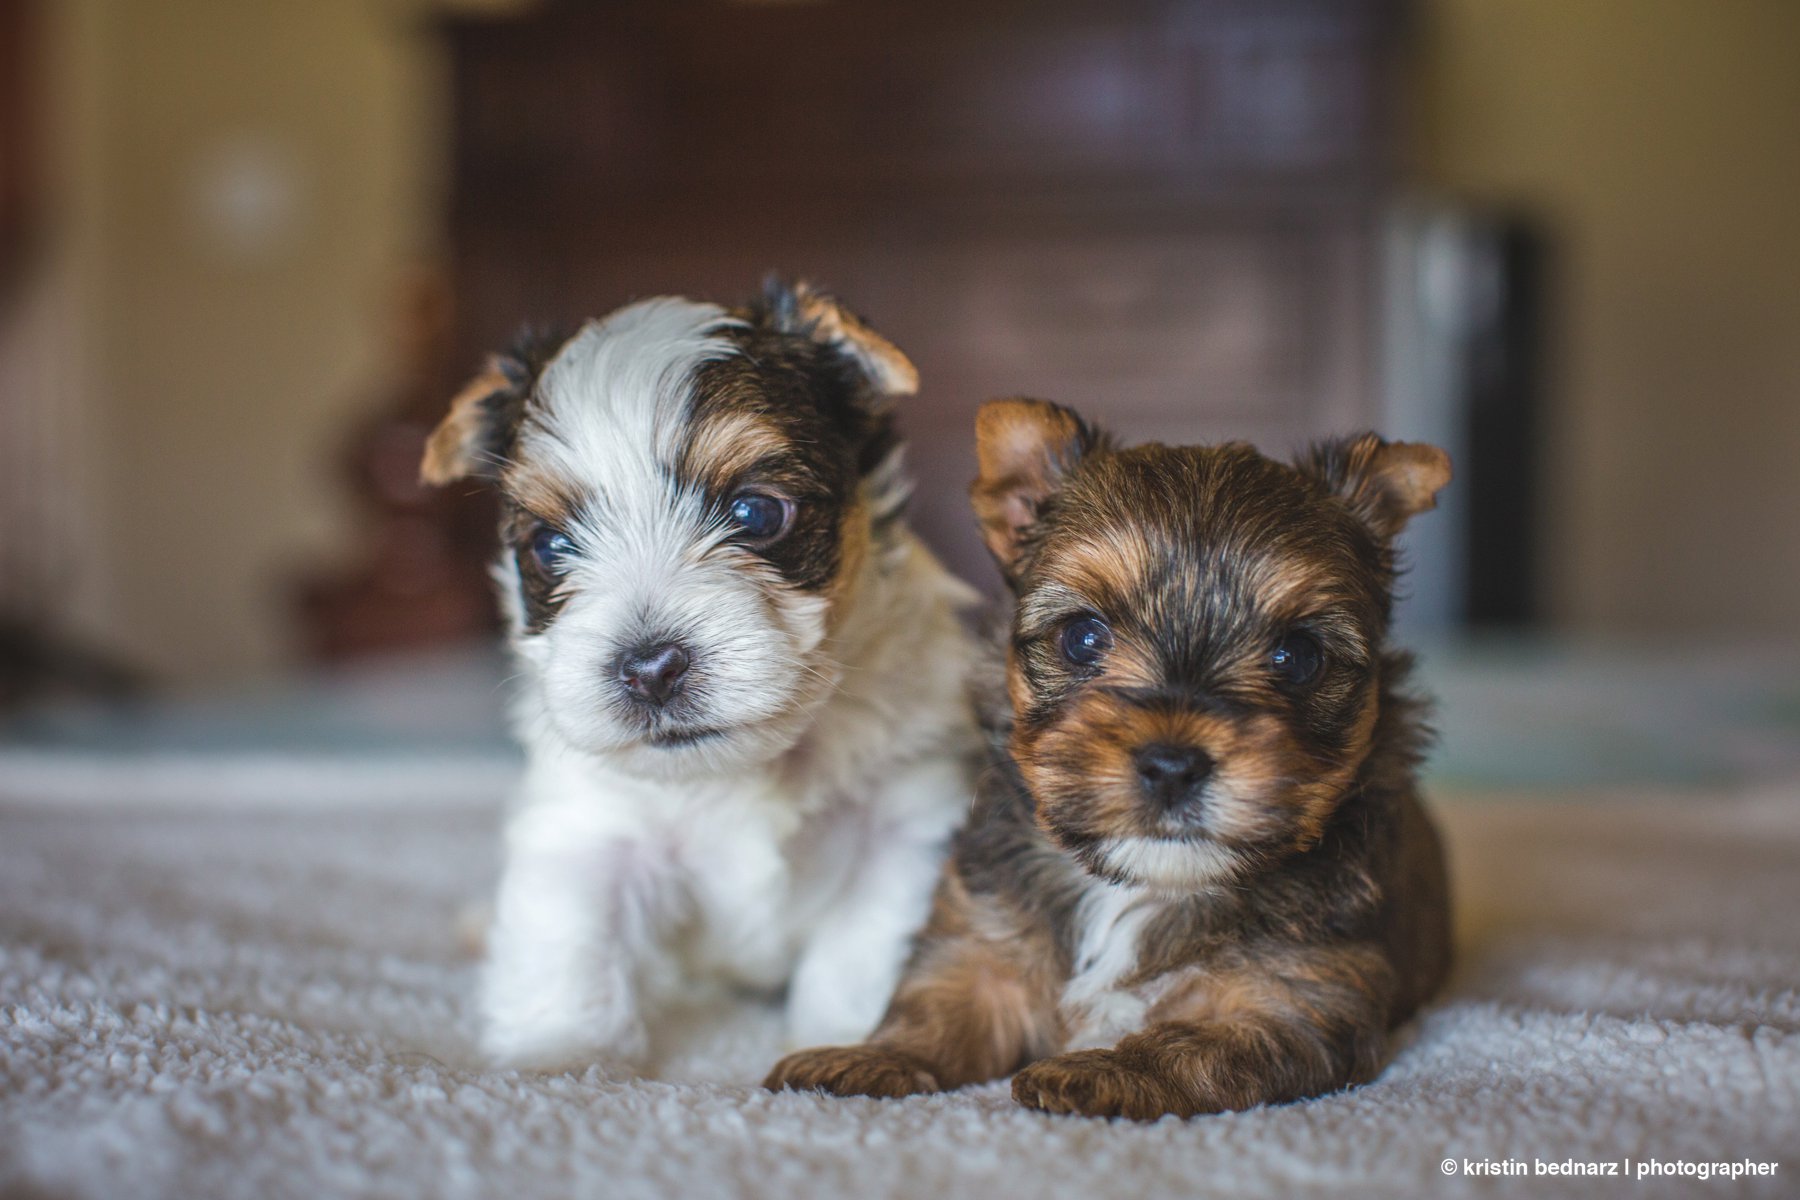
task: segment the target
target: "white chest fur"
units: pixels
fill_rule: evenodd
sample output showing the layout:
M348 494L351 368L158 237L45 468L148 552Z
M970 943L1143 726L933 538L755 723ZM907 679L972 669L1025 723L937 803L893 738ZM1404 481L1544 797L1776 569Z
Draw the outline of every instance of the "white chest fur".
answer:
M909 812L884 803L877 780L861 780L855 804L834 789L799 794L791 781L753 771L733 780L651 782L607 771L589 758L550 755L535 757L508 832L508 852L528 863L561 864L583 884L573 894L578 904L615 913L615 931L625 942L643 946L639 985L652 994L714 982L773 990L786 980L803 945L849 882L853 867L878 851L880 838L904 835L909 825L940 837L948 832L960 795L946 788L926 812Z
M1076 938L1072 972L1060 999L1061 1012L1070 1033L1067 1050L1109 1046L1142 1027L1150 999L1145 988L1123 986L1138 967L1144 930L1166 909L1167 900L1146 889L1095 881L1084 894L1075 915Z

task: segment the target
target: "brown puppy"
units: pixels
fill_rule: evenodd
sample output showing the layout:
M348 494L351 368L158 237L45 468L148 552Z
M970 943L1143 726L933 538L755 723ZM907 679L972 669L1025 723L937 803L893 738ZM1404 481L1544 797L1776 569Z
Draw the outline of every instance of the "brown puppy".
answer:
M1403 691L1410 660L1385 646L1395 571L1391 540L1450 480L1443 451L1366 436L1321 444L1290 466L1243 446L1118 448L1066 407L1004 399L980 411L975 511L1017 600L1004 667L1006 698L988 706L992 762L897 992L878 1030L865 1045L802 1051L776 1065L767 1086L889 1097L947 1089L1016 1072L1014 1098L1042 1111L1150 1119L1301 1099L1372 1078L1383 1062L1387 1032L1438 988L1449 962L1448 896L1441 846L1417 798L1414 776L1424 738L1421 704Z

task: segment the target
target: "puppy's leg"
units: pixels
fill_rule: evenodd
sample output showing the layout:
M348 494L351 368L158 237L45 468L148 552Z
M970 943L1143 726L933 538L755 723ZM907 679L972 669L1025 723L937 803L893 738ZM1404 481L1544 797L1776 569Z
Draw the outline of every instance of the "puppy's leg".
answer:
M682 897L673 871L628 840L574 836L527 811L509 832L508 855L500 885L481 990L482 1049L498 1065L543 1069L567 1067L603 1058L629 1061L642 1058L648 1046L638 990L642 968L658 949L658 935Z
M879 1028L866 1044L800 1051L779 1062L764 1084L771 1089L817 1089L840 1095L891 1097L949 1089L1004 1075L1049 1044L1054 1015L1050 990L1042 972L1053 959L1029 934L1010 939L991 936L999 922L987 920L952 872L938 889L931 918Z
M871 847L847 894L839 898L806 945L789 987L786 1015L789 1044L795 1047L853 1041L869 1036L895 990L911 939L925 919L942 841L910 840L902 833L878 849Z
M937 762L911 771L874 800L877 813L909 803L918 811L904 819L877 820L850 851L859 863L849 884L811 936L797 964L788 992L787 1021L789 1044L794 1047L857 1041L870 1035L894 992L913 939L927 918L946 843L961 808L942 801L966 793L967 779L957 762Z
M1022 1070L1014 1080L1013 1095L1021 1104L1047 1112L1152 1120L1167 1114L1187 1116L1307 1098L1371 1078L1380 1067L1394 974L1377 949L1361 947L1272 952L1260 962L1252 953L1228 966L1199 969L1173 987L1150 1009L1148 1027L1111 1048L1079 1051L1043 1059Z

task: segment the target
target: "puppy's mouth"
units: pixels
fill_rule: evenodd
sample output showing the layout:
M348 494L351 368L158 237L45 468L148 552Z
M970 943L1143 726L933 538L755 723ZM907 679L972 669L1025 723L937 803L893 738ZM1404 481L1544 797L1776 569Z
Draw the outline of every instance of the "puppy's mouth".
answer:
M678 749L726 737L732 731L727 727L661 728L646 734L643 740L648 744L659 748Z

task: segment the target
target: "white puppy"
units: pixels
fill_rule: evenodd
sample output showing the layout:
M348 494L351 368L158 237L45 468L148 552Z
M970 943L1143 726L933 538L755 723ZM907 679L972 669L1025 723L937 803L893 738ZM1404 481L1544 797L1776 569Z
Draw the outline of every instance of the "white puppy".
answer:
M957 612L971 596L907 530L891 399L916 390L916 372L901 352L822 292L772 285L762 302L738 310L669 297L632 304L564 339L529 339L463 390L429 443L422 472L430 483L485 478L501 493L503 546L496 574L524 687L514 715L529 764L505 833L505 860L482 985L483 1048L499 1063L540 1068L645 1057L658 1009L719 984L786 991L789 1032L796 1045L856 1041L880 1018L915 929L923 922L946 838L968 806L974 727L963 679L971 654Z

